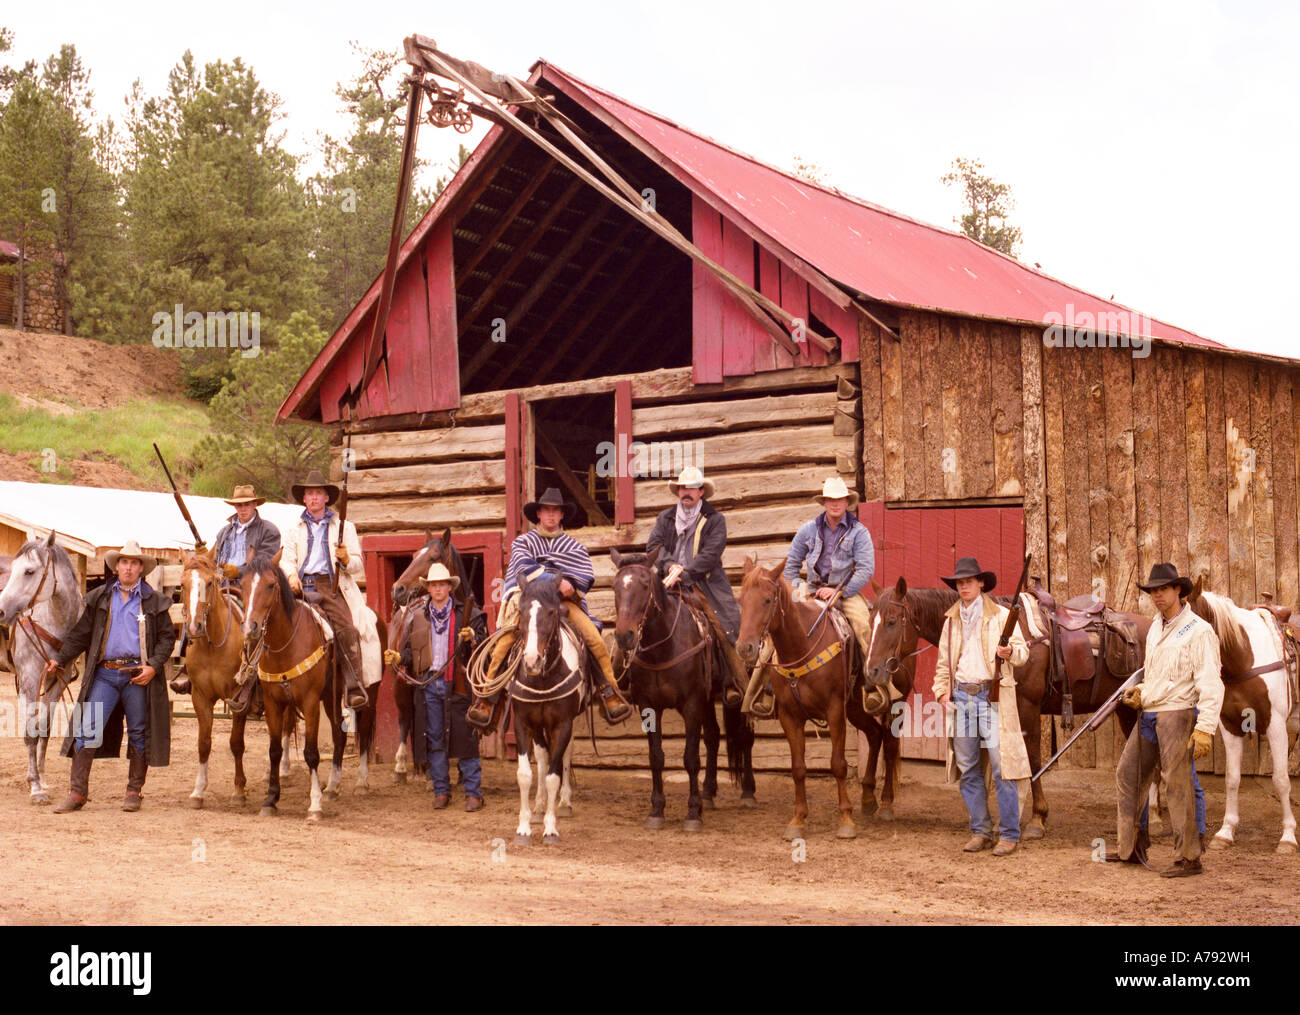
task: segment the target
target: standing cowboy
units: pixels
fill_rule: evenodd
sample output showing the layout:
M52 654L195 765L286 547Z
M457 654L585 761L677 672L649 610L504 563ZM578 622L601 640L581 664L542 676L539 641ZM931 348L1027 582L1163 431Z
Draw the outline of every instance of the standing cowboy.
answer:
M663 584L669 589L680 582L683 589L698 592L692 598L703 610L713 631L715 643L723 654L732 679L723 692L727 704L738 704L748 682L748 674L734 647L739 628L740 611L721 561L727 538L725 516L709 503L716 486L696 467L688 465L668 487L679 503L660 512L646 545L646 553L662 546L660 562L670 562Z
M993 846L987 788L980 767L980 750L985 748L995 785L998 810L999 837L993 855L1006 856L1016 851L1019 837L1020 802L1016 780L1028 779L1031 773L1027 752L1019 724L1013 668L1028 661L1028 648L1018 626L1014 629L1008 645L998 645L1010 611L994 602L988 594L996 585L996 574L981 569L975 558L960 558L953 575L943 579L960 597L946 613L939 641L933 691L953 723L949 772L954 759L960 774L960 790L969 814L971 838L962 850L975 853Z
M1154 713L1157 744L1142 736L1140 723L1134 725L1116 770L1118 855L1124 862L1141 862L1143 852L1138 846L1135 824L1145 802L1157 760L1165 781L1174 842L1175 863L1161 874L1167 878L1202 874L1200 839L1196 831L1191 762L1209 754L1223 701L1219 642L1212 627L1193 612L1185 601L1192 588L1191 579L1179 575L1173 563L1154 564L1146 583L1137 582L1139 588L1150 595L1160 615L1148 631L1142 683L1123 693L1122 702L1137 711Z
M802 601L810 592L815 599L829 601L842 580L849 577L837 604L853 629L864 662L868 656L871 634L871 608L860 594L874 574L874 547L868 529L856 516L858 495L848 490L842 478L834 475L824 481L822 495L813 499L823 507L822 513L799 528L787 556L784 578L792 584L796 601ZM866 704L873 713L889 704L880 688L872 690ZM890 683L889 688L893 698L902 697ZM800 576L801 568L806 569L806 581Z
M64 741L63 754L72 758L69 795L53 812L64 813L80 809L88 799L89 772L94 757L119 757L124 718L127 731L128 781L122 810L139 811L148 766L165 767L169 762L170 736L170 707L164 681L154 677L163 672L175 642L175 631L169 615L170 601L141 579L158 565L155 557L142 553L137 541L129 541L122 549L105 554L105 567L117 577L85 594L83 613L45 670L52 674L85 652L87 678L83 680L78 699L79 723Z
M503 600L497 623L497 631L517 625L520 593L518 579L521 573L531 580L548 573L558 576L560 596L568 602L565 613L576 631L582 636L592 657L598 664L604 679L596 688L607 722L621 722L631 711L630 706L618 691L608 651L594 621L586 611L584 595L592 586L594 575L588 551L562 528L563 524L572 519L577 506L564 500L557 488L548 488L539 500L524 505L523 513L536 527L518 536L513 542L505 581L502 587ZM495 728L497 707L502 699L502 690L487 698L476 698L468 714L468 722L481 729ZM486 676L489 681L496 676L515 642L514 631L505 631L493 647Z
M314 591L313 602L325 616L333 630L343 655L342 670L347 690L347 705L362 708L368 701L361 683L362 666L359 634L356 621L368 608L355 578L363 572L361 549L355 526L349 521L343 525L343 541L339 542L339 518L329 507L338 499L339 487L328 482L318 470L312 470L303 482L291 485L292 495L305 509L294 528L284 536L280 565L296 595L306 590ZM334 580L335 566L339 569L337 587Z
M212 546L213 560L227 582L237 582L250 560L259 553L271 557L280 549L281 535L277 526L261 517L256 508L265 503L265 498L256 497L252 485L240 485L235 487L231 498L224 502L235 508L235 512L219 532ZM172 690L179 694L190 694L191 683L184 670L188 635L182 631L181 658L181 670L170 683Z
M470 650L487 636L486 617L477 607L463 628L451 595L461 582L440 562L434 562L425 578L428 599L413 617L408 642L401 655L401 663L423 686L426 717L427 753L435 795L433 809L445 808L450 801L449 753L455 756L466 794L466 811L473 812L484 807L477 732L468 726L466 717L469 701L462 662Z

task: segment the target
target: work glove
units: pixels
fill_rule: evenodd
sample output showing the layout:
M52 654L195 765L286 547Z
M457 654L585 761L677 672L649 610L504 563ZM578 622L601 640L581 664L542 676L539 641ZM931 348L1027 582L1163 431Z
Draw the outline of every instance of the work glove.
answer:
M794 586L791 599L795 603L801 603L807 601L808 597L808 586L804 582L800 582Z
M1142 690L1140 686L1134 686L1124 692L1121 698L1121 703L1136 711L1142 711Z
M1212 749L1212 734L1199 730L1194 730L1189 740L1189 748L1192 754L1193 760L1198 760L1208 755Z
M347 567L350 560L350 555L345 544L339 543L336 547L335 558L339 565L343 567Z
M671 588L679 582L685 568L678 564L673 564L669 569L668 573L664 580L664 584L665 588Z
M466 627L461 630L458 635L459 640L466 643L472 643L475 639L475 634L472 628Z
M295 574L291 574L287 577L293 594L301 596L302 592L302 586L299 577Z
M227 579L234 580L239 578L239 571L237 566L231 563L225 563L221 565L222 575Z
M386 666L398 666L401 660L401 652L391 648L385 650L383 654L383 661Z

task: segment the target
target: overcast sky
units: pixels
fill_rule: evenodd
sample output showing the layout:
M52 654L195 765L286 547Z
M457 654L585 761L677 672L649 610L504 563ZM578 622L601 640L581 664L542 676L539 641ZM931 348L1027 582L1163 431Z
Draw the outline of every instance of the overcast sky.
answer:
M241 56L284 102L286 145L301 155L313 150L318 131L342 131L334 84L356 72L349 41L394 48L412 31L431 36L451 54L521 77L538 56L690 128L787 169L797 154L818 163L838 188L924 221L952 228L960 196L938 182L955 155L982 159L993 177L1014 187L1013 223L1024 231L1021 259L1086 290L1227 344L1300 357L1300 335L1285 294L1298 292L1300 222L1295 183L1300 145L1300 5L1279 0L1055 3L895 2L591 2L430 4L225 2L204 4L62 1L8 6L0 22L16 31L16 59L42 58L72 41L91 71L99 112L121 119L122 99L136 77L152 95L164 91L168 71L189 47L199 62ZM455 151L456 135L427 128L421 134L421 156L443 162Z

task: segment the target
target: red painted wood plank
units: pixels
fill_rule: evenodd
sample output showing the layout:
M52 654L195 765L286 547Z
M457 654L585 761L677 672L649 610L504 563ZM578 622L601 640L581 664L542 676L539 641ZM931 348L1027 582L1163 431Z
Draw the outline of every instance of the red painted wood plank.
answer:
M618 460L615 482L615 524L632 524L635 520L634 481L628 462L617 456ZM625 380L615 384L615 448L630 447L632 442L632 404L631 381Z
M903 509L896 512L902 516L904 536L904 572L910 585L920 583L925 570L922 560L922 544L921 509Z
M390 312L386 328L387 372L390 386L390 408L396 413L422 410L426 393L416 387L416 362L422 356L427 374L428 365L427 318L427 299L419 257L413 257L397 275Z
M732 294L727 294L723 308L723 376L747 376L755 373L755 352L758 341L767 339L759 325ZM724 218L722 222L722 256L720 264L747 285L754 285L754 243L748 236L732 223Z
M692 343L693 381L697 383L720 383L723 378L723 320L725 291L714 275L698 263L692 261ZM714 260L719 260L722 253L722 217L697 196L693 196L692 213L692 241L701 251Z
M804 322L807 328L809 317L809 288L806 282L782 263L780 268L781 284L781 306L786 312ZM795 359L795 366L807 366L815 362L811 357L811 350L818 348L806 340L801 344L805 351Z
M956 561L956 549L955 542L956 534L955 509L946 508L935 510L937 524L935 572L930 583L935 587L943 586L942 578L953 573Z
M427 297L428 319L428 342L431 368L429 409L437 411L457 408L460 403L459 358L454 269L452 246L452 223L449 217L435 228L426 251L428 282Z
M757 372L789 368L794 365L794 356L764 334L756 344L755 367ZM775 255L764 249L759 249L759 291L774 302L780 305L780 264Z
M522 508L521 493L523 485L522 468L522 414L523 408L519 394L509 392L505 397L505 440L506 540L511 543L520 533L522 525Z
M857 317L855 313L836 304L818 290L811 291L810 310L829 326L840 342L840 362L856 362L859 357Z

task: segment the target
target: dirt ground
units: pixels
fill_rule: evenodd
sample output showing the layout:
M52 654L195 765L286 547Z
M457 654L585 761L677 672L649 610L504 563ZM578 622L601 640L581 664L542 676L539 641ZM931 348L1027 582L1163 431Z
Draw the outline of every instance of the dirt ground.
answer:
M180 395L182 388L179 358L173 350L158 349L149 344L112 345L98 341L48 332L21 332L9 327L0 327L0 389L15 395L20 405L43 408L56 413L66 412L66 402L85 408L105 408L150 395L165 397Z
M195 720L175 721L172 766L150 771L142 812L121 812L125 761L96 761L91 778L91 801L82 812L59 816L27 802L23 740L12 735L13 695L0 702L10 720L0 740L0 862L7 874L0 924L485 924L512 923L612 924L1296 924L1300 903L1294 889L1300 857L1274 855L1281 814L1263 784L1248 780L1242 791L1243 822L1233 851L1208 855L1205 876L1167 881L1140 867L1093 862L1093 839L1115 835L1113 775L1073 770L1048 777L1052 814L1048 837L1004 859L961 853L966 817L959 795L934 763L906 762L894 822L860 818L856 840L836 840L835 786L829 778L810 781L810 819L803 863L781 836L793 807L788 777L760 775L757 810L740 809L737 789L725 786L701 833L684 833L685 777L671 776L666 829L647 832L649 777L632 771L577 771L574 817L560 821L561 845L541 846L539 819L532 847L513 846L519 804L513 763L485 761L486 809L467 815L457 788L450 808L435 813L422 780L396 786L390 763L373 770L369 795L355 795L356 758L345 762L343 796L325 803L325 821L308 824L306 767L296 766L275 819L257 816L268 764L264 726L249 725L249 805L231 806L233 763L224 740L228 727L217 724L206 809L188 808L196 764ZM66 792L69 762L52 754L47 767L56 801ZM1223 779L1206 779L1212 833L1223 813ZM1158 839L1151 853L1157 870L1171 860L1169 839Z

